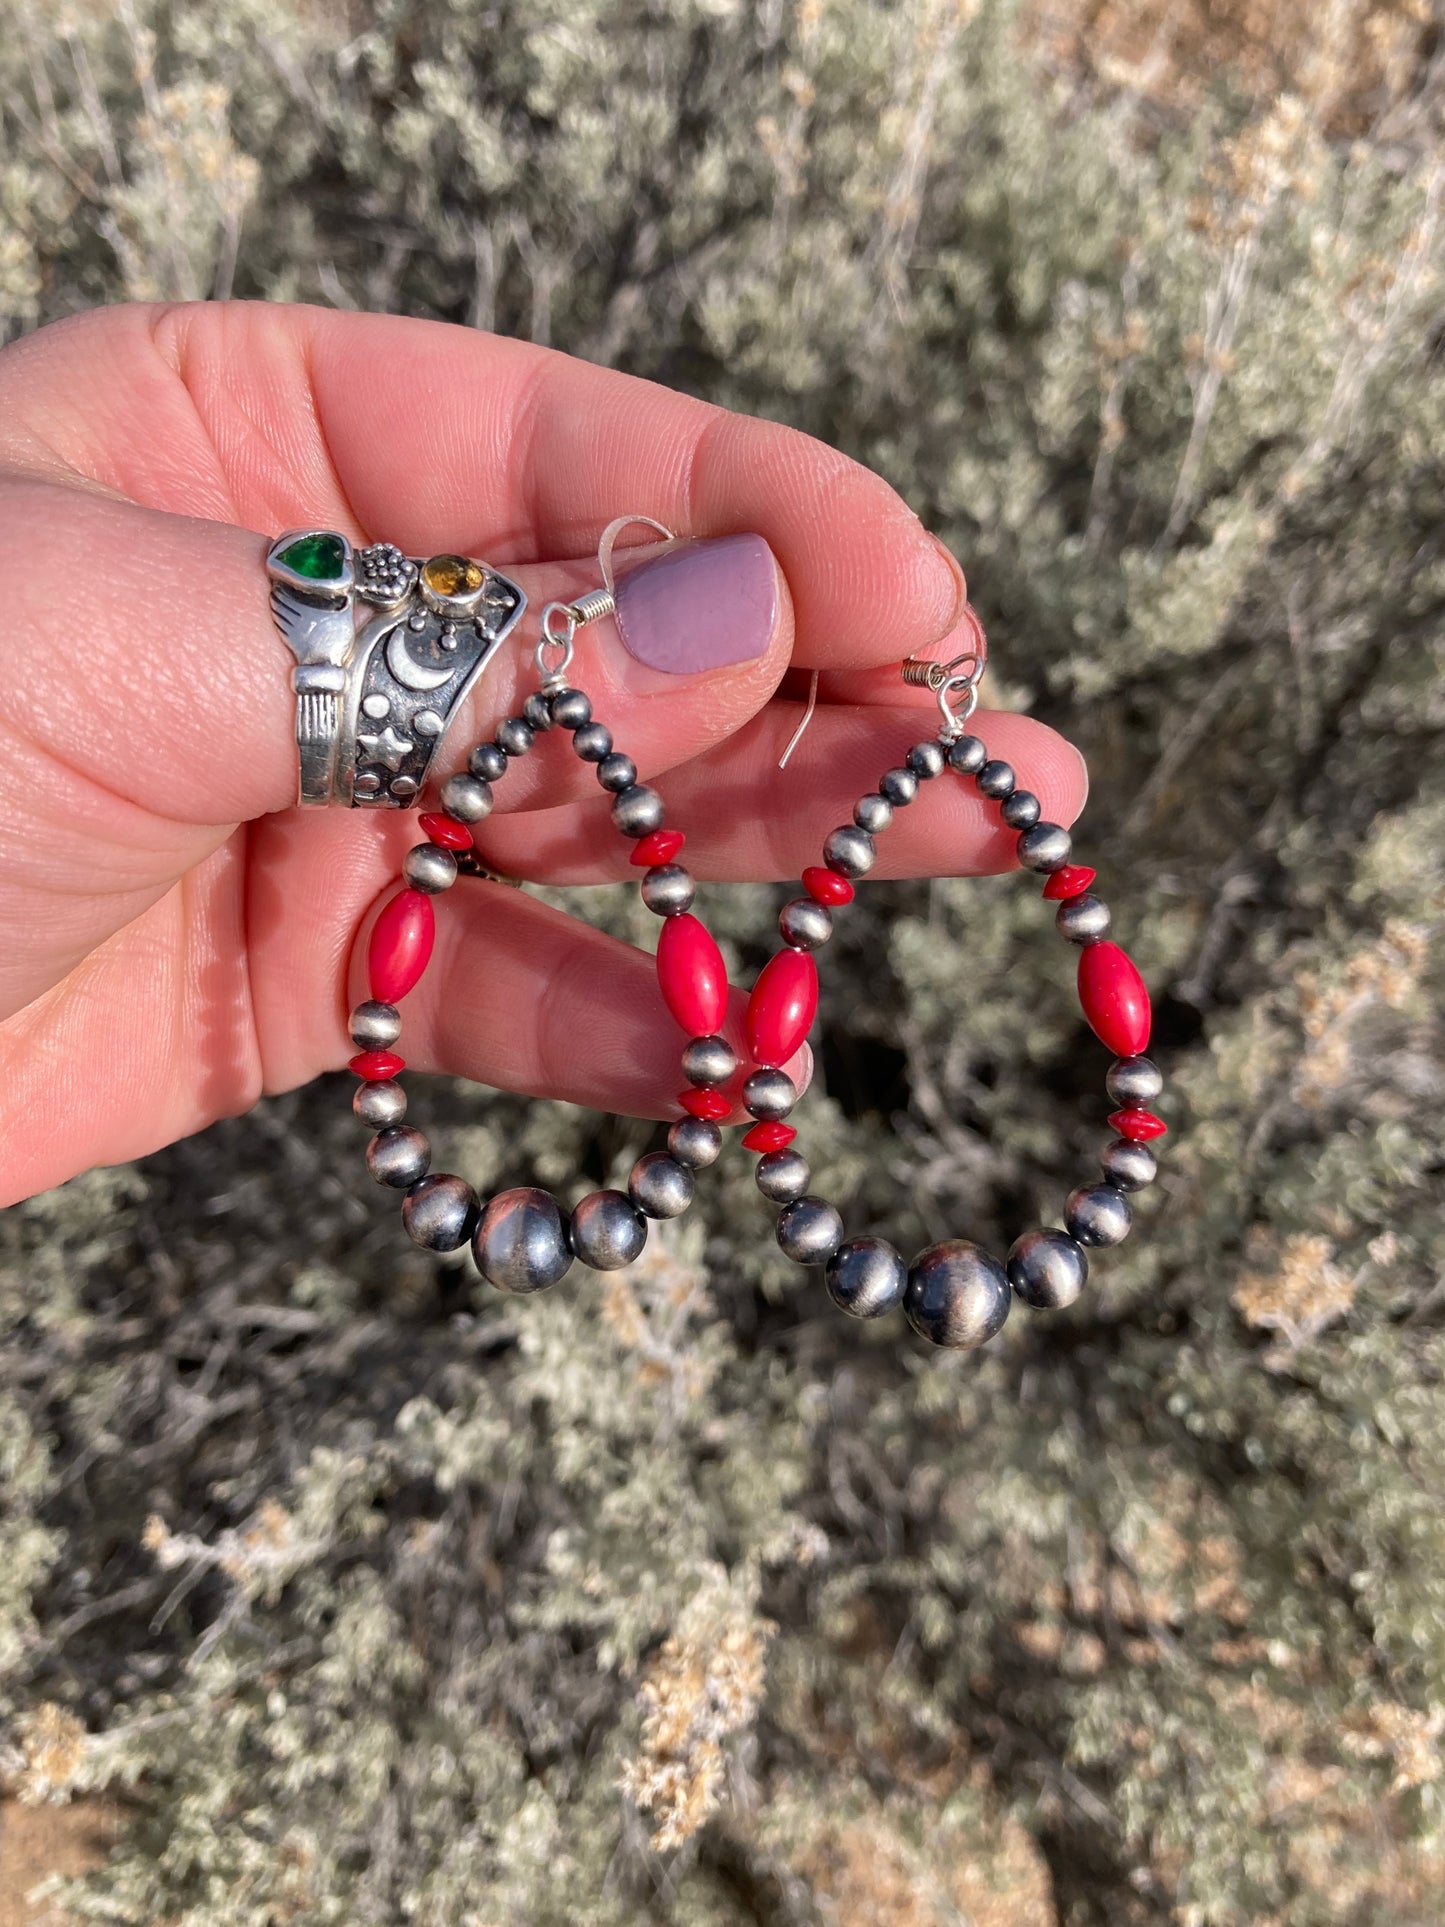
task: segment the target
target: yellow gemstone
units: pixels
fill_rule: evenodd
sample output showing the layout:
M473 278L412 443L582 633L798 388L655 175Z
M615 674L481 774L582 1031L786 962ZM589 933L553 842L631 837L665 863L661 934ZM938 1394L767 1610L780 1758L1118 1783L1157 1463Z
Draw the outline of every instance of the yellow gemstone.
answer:
M436 595L450 597L474 593L482 586L484 575L481 565L470 559L452 553L431 557L422 567L421 576L426 587Z

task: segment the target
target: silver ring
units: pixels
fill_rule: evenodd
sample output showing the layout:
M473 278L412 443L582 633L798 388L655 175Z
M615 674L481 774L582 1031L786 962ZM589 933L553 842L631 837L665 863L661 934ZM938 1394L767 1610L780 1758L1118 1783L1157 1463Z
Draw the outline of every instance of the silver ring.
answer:
M419 801L439 742L458 707L523 613L527 599L520 586L475 559L446 553L420 561L383 542L356 551L342 533L310 528L284 533L269 546L266 561L273 619L297 663L291 680L297 698L298 804L404 808Z

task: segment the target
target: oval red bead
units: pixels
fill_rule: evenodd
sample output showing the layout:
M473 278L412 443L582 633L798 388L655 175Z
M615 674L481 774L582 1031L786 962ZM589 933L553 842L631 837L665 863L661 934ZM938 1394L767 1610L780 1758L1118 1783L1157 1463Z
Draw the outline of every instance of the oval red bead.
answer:
M1130 1107L1113 1112L1108 1119L1111 1128L1121 1136L1132 1141L1142 1141L1166 1134L1168 1127L1160 1118L1144 1109Z
M798 1134L795 1128L780 1120L770 1120L755 1124L741 1139L742 1147L751 1151L769 1153L783 1149L794 1141Z
M855 895L854 886L850 880L821 866L812 866L803 871L801 880L810 897L823 904L832 906L843 905L851 902Z
M357 1054L348 1061L348 1069L365 1081L385 1081L396 1077L405 1067L405 1060L395 1053L385 1050L374 1050Z
M631 864L640 867L650 867L672 861L681 850L686 840L684 833L674 830L662 829L650 833L637 841L629 860Z
M788 1061L803 1042L816 1014L818 998L817 966L811 953L785 948L767 962L755 983L748 1005L747 1027L750 1050L758 1065L780 1066Z
M466 825L444 814L436 812L426 812L419 816L419 826L423 832L434 844L454 850L467 850L473 847L472 833Z
M1081 953L1078 968L1078 993L1088 1023L1103 1043L1121 1057L1142 1054L1148 1045L1152 1020L1149 995L1139 971L1127 954L1115 943L1104 941L1085 946Z
M431 896L417 890L403 889L384 907L372 932L368 950L368 974L372 998L394 1004L418 983L428 964L435 940L435 915Z
M667 1007L678 1024L690 1036L707 1036L719 1031L726 1009L728 988L725 965L717 944L700 920L688 913L667 918L663 923L657 951L658 981Z
M1096 878L1097 872L1092 867L1077 865L1066 865L1050 874L1042 890L1043 898L1050 900L1065 900L1082 893L1090 887Z
M722 1092L715 1089L692 1088L680 1094L678 1100L684 1110L694 1117L711 1121L720 1121L730 1114L732 1107L731 1102Z

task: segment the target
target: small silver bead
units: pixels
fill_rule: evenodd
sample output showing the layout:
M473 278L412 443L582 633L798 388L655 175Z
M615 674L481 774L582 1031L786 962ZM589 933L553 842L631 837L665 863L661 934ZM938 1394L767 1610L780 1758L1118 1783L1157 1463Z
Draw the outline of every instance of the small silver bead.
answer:
M482 1275L496 1288L516 1295L545 1290L556 1284L571 1266L573 1256L567 1237L566 1216L550 1193L530 1186L498 1193L484 1207L472 1238L473 1256Z
M776 1233L778 1243L785 1255L795 1262L804 1265L825 1264L843 1242L844 1228L840 1214L829 1201L813 1196L802 1196L785 1205L779 1216Z
M977 773L976 780L980 792L992 798L1001 799L1008 796L1014 789L1016 782L1015 772L1007 762L1000 759L993 759L986 762Z
M971 735L964 735L956 740L948 749L948 763L953 770L961 774L977 774L984 766L987 760L987 750L981 739Z
M571 1248L577 1258L593 1269L603 1271L617 1270L633 1262L643 1252L647 1237L647 1220L628 1197L614 1189L595 1191L585 1197L573 1208L569 1229Z
M779 914L778 926L784 942L795 949L812 950L827 942L832 934L832 916L828 907L808 897L800 897L785 904Z
M945 766L946 758L942 745L938 741L930 740L915 745L908 753L907 766L919 777L926 780L941 774Z
M956 1349L974 1349L988 1342L1001 1328L1010 1312L1011 1294L1005 1270L991 1256L970 1242L958 1240L941 1243L922 1253L910 1269L904 1301L905 1314L914 1331L935 1345Z
M1116 1137L1104 1148L1100 1158L1101 1169L1109 1183L1125 1191L1139 1190L1151 1184L1157 1176L1157 1160L1145 1144Z
M1107 1093L1116 1103L1125 1106L1150 1104L1161 1094L1164 1079L1156 1064L1143 1055L1117 1059L1110 1067L1105 1080Z
M400 1189L406 1189L426 1174L430 1163L430 1146L425 1134L411 1126L399 1125L385 1128L370 1140L365 1153L368 1170L377 1183Z
M427 894L438 894L449 888L456 882L458 873L456 855L450 850L428 842L417 845L407 852L402 865L403 878L412 888Z
M917 795L918 777L911 768L897 767L887 771L878 783L878 791L891 806L902 807L911 804Z
M401 1209L403 1227L411 1240L421 1248L441 1252L458 1250L469 1241L476 1224L480 1206L476 1193L462 1178L451 1174L432 1174L419 1180L409 1189Z
M1072 1303L1078 1296L1088 1275L1088 1260L1076 1239L1058 1229L1038 1229L1023 1234L1011 1247L1006 1262L1007 1277L1016 1295L1035 1309L1060 1309Z
M400 1123L407 1112L407 1093L395 1079L364 1082L359 1085L353 1097L353 1109L356 1116L375 1130L381 1130Z
M605 790L616 793L624 792L637 782L637 769L633 760L620 752L612 751L597 767L598 781Z
M645 1155L636 1162L630 1175L628 1190L632 1202L650 1218L669 1219L682 1215L691 1203L696 1192L692 1169L666 1153L654 1152Z
M488 817L493 807L494 799L489 782L476 774L467 775L459 773L448 778L440 789L440 802L445 811L462 823L473 823ZM471 761L476 761L475 753Z
M573 732L591 721L593 712L590 700L583 691L576 689L565 689L551 698L551 711L554 722L559 726Z
M1068 941L1081 945L1091 944L1105 937L1111 926L1111 913L1102 898L1086 893L1061 903L1056 914L1056 928Z
M1041 814L1041 805L1037 796L1025 790L1015 789L1003 801L1000 812L1001 819L1006 826L1020 831L1030 828L1039 821Z
M503 751L493 742L477 744L470 754L468 765L471 775L485 784L497 780L506 773L507 759Z
M695 898L695 882L690 872L681 864L669 863L652 867L646 871L641 886L642 899L647 908L663 918L687 912Z
M1064 1216L1069 1234L1082 1245L1093 1247L1117 1246L1128 1234L1132 1221L1132 1208L1123 1191L1110 1184L1079 1187L1066 1200Z
M844 825L834 830L826 839L823 850L826 867L847 878L855 878L867 874L876 860L876 850L871 834L855 825Z
M662 797L649 786L634 784L617 795L611 809L612 820L617 829L626 836L640 838L662 827L665 817L665 809Z
M577 728L573 734L573 749L582 761L600 764L613 750L613 739L611 731L598 721L590 721Z
M787 1203L800 1198L806 1193L811 1176L810 1166L802 1155L790 1147L764 1155L759 1161L755 1171L755 1181L760 1192L774 1203Z
M885 831L892 822L892 806L877 792L866 794L858 799L853 811L854 823L872 836Z
M713 1163L720 1153L722 1146L722 1132L713 1121L686 1116L672 1124L668 1133L667 1142L669 1153L680 1163L691 1168L702 1168Z
M350 1015L349 1032L352 1041L362 1050L384 1049L396 1042L401 1032L401 1016L395 1005L377 1000L367 1000L357 1005Z
M550 699L540 690L532 692L526 699L521 710L522 719L535 734L550 731L553 726Z
M690 1083L699 1086L715 1086L726 1082L738 1069L738 1059L732 1047L720 1035L707 1035L692 1038L684 1048L681 1061L683 1073Z
M519 716L505 718L498 726L495 733L495 741L509 759L520 757L528 753L534 745L534 734L529 725Z
M1068 862L1073 845L1068 832L1056 824L1041 822L1020 834L1017 843L1017 853L1022 866L1041 873L1051 872L1061 868Z
M764 1121L780 1120L789 1113L797 1102L798 1092L792 1079L780 1069L770 1067L757 1069L744 1081L741 1093L743 1104L752 1116Z
M902 1302L909 1271L900 1253L884 1239L865 1237L843 1243L826 1263L825 1284L832 1301L848 1314L864 1319L883 1315Z

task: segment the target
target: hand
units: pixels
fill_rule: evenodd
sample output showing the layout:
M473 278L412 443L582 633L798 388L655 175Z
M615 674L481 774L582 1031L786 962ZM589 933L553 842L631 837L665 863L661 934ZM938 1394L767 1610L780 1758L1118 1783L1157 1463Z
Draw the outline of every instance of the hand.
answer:
M445 775L531 689L535 612L596 583L595 541L607 520L635 509L691 537L763 536L701 553L710 621L672 622L665 586L649 596L628 648L611 620L580 632L574 676L645 779L658 777L698 879L793 878L883 769L937 725L932 697L897 680L906 654L946 656L965 601L962 574L902 502L875 476L807 437L527 345L430 323L241 303L101 310L41 331L0 352L0 533L6 608L0 647L0 1202L11 1202L90 1166L132 1158L345 1062L349 1003L364 993L357 943L417 834L408 813L296 810L291 662L268 611L263 539L290 526L328 526L424 555L451 549L484 557L523 583L530 611L450 728L435 769ZM441 901L433 965L404 1008L408 1062L624 1114L674 1116L681 1038L659 1001L650 958L503 886L468 881ZM497 868L538 881L636 881L592 773L549 736L501 782L478 844ZM878 875L965 874L1011 867L1013 839L969 786L937 781L883 841ZM986 718L989 748L1017 766L1054 821L1071 823L1086 790L1081 758L1043 725L1006 713ZM822 670L819 713L786 773L776 763L802 712L785 674Z

